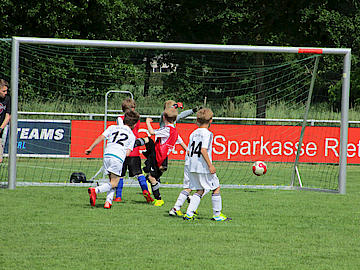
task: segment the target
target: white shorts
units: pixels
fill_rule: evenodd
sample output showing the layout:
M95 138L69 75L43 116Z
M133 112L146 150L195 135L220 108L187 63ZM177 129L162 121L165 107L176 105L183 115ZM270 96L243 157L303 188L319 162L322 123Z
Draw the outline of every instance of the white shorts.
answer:
M103 163L105 174L109 174L112 173L118 176L121 176L123 164L123 161L120 159L115 157L109 156L104 156Z
M188 166L184 166L184 181L183 186L184 188L188 188L194 190L202 190L200 189L209 190L214 190L220 186L218 177L217 176L215 172L215 174L207 173L200 173L190 172L188 168Z

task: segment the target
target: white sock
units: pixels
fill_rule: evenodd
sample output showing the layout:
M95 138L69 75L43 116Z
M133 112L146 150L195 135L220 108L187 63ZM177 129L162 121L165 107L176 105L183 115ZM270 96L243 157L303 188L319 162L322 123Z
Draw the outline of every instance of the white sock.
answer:
M216 193L218 194L212 194L212 201L213 215L217 216L220 215L222 208L222 201L220 193Z
M190 194L186 191L185 190L181 191L176 202L175 203L174 207L177 211L181 209L182 206L186 200L189 195Z
M111 188L111 190L107 192L106 201L110 203L111 205L112 203L115 192L115 188Z
M97 194L100 193L109 192L111 189L112 188L110 183L105 183L100 186L95 188L95 190Z
M190 201L190 203L187 209L186 214L191 217L195 214L194 213L197 209L200 203L201 199L201 195L200 195L197 193L195 193L192 197Z

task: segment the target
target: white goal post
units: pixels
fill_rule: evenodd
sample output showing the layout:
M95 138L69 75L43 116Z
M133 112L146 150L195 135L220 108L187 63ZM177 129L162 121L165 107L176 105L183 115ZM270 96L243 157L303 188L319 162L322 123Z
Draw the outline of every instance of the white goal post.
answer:
M346 176L347 154L348 128L348 116L349 102L350 80L351 54L351 49L345 48L313 48L262 46L226 45L194 44L170 43L146 42L107 41L97 40L58 39L49 38L13 37L12 42L11 67L11 115L12 113L10 134L17 134L18 106L19 62L19 50L20 44L57 45L98 47L117 48L148 49L158 49L188 51L228 52L273 53L306 54L330 54L343 56L342 90L341 107L340 144L339 163L338 190L340 194L346 194ZM9 157L9 168L8 189L15 189L16 185L16 166L17 140L16 136L10 136Z

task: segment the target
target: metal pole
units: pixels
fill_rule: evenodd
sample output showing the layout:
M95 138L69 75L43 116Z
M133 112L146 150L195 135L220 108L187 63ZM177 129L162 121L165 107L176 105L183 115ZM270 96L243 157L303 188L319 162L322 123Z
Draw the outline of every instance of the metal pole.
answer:
M149 42L114 41L96 40L70 39L44 38L15 37L19 42L24 43L63 45L84 46L112 47L123 48L151 49L174 50L204 51L213 51L232 52L236 51L245 52L250 52L281 53L298 53L321 54L347 54L351 49L343 48L331 48L289 47L265 46L232 45L201 44L173 43Z
M297 166L299 162L300 155L304 134L307 123L308 114L311 102L311 99L313 91L315 81L318 68L319 58L319 56L317 56L315 61L315 65L314 65L310 86L304 115L299 142L298 147L294 164L294 168L291 179L291 186L293 186L297 169Z
M351 57L351 51L349 51L344 57L343 79L342 88L341 116L340 139L340 149L339 162L340 164L338 181L339 191L340 194L346 194L346 177L347 155L348 133L348 115L349 103L350 81Z
M18 79L19 57L19 42L15 39L12 40L11 75L11 112L10 131L9 152L9 156L8 187L10 189L16 189L16 165L17 143L17 126L18 114L17 116L18 110Z

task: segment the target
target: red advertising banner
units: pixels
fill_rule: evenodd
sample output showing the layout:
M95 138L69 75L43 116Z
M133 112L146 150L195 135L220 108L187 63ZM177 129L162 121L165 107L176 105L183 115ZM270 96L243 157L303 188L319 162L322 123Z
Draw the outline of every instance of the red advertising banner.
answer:
M295 160L301 128L297 126L253 125L240 125L212 124L210 128L214 135L213 152L213 160L241 161L249 161L260 160L276 162L292 162ZM306 127L300 154L300 162L321 163L338 163L340 144L340 128L336 127ZM102 158L103 144L97 146L90 156L86 156L84 152L98 136L102 133L104 128L102 121L92 121L79 120L72 121L71 136L71 157L95 157ZM353 164L360 164L360 128L349 128L348 153L348 163ZM194 124L184 124L178 123L176 127L184 141L187 145L189 136L193 130L198 127ZM170 155L170 159L175 159L180 160L184 159L185 154L181 146L177 145L174 150ZM141 137L147 136L145 123L141 123L139 133ZM153 123L154 129L159 128L159 123Z

